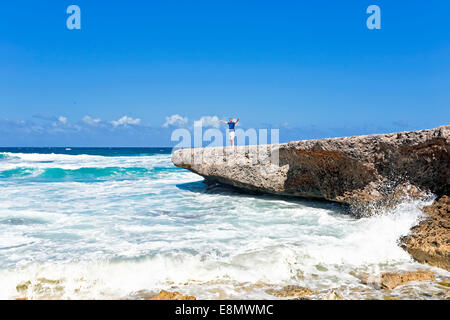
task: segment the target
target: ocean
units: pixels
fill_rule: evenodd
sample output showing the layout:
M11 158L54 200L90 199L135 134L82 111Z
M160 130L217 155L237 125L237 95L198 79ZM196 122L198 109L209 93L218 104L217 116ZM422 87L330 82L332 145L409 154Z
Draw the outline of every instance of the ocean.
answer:
M203 299L279 299L269 291L288 285L298 285L314 290L312 298L321 299L334 292L347 299L440 299L443 289L437 281L449 280L449 272L417 263L396 242L424 217L420 209L430 201L406 201L397 207L369 218L354 218L342 205L326 202L244 193L223 186L203 184L201 177L171 164L171 148L0 148L0 299L144 299L162 290L177 291ZM365 273L374 275L388 271L405 271L419 269L434 270L437 282L411 283L393 290L382 290L361 282L360 275Z

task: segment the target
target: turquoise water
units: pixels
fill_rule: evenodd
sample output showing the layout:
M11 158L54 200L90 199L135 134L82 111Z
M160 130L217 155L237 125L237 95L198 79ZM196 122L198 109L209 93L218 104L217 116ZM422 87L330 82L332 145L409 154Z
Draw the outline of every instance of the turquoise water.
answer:
M162 289L175 290L201 298L275 298L267 293L267 289L293 284L305 286L316 291L316 298L326 297L332 289L349 298L382 298L385 293L366 286L354 275L363 272L376 274L383 271L415 270L428 267L417 264L397 245L397 239L421 219L421 208L426 202L412 201L372 218L355 219L337 204L246 194L220 186L206 186L198 175L173 166L170 160L172 150L160 148L114 148L54 149L12 148L0 151L0 298L11 299L25 296L36 299L52 298L75 299L141 298ZM441 289L435 284L426 283L395 290L390 294L397 297L422 297L425 290L432 297ZM442 279L449 275L444 271L432 268Z

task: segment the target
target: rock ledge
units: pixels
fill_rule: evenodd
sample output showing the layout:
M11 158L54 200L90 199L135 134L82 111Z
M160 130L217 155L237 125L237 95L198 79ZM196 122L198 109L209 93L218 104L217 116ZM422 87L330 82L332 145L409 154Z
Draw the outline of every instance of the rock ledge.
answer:
M188 169L202 176L209 182L218 182L249 190L284 195L323 199L350 204L356 212L362 213L375 206L392 204L404 196L420 196L429 191L437 195L450 194L450 125L433 129L407 132L291 142L283 144L252 146L198 148L192 149L180 149L173 152L172 161L176 166Z

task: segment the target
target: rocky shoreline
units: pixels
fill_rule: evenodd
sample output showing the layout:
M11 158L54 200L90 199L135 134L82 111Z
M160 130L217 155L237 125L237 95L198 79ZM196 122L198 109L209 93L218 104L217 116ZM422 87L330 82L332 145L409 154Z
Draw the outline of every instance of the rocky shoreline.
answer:
M282 195L321 199L348 204L352 213L358 216L367 216L387 207L391 207L407 199L420 199L434 194L440 200L423 210L427 216L421 223L412 229L410 234L400 239L401 246L419 262L450 270L450 224L449 220L450 170L450 125L433 129L386 134L291 142L275 145L202 148L176 150L172 155L172 162L177 166L187 169L204 177L207 183L217 182L247 190Z
M412 228L410 234L401 238L400 241L401 246L416 260L421 263L425 263L434 266L450 271L450 197L446 196L442 196L439 200L437 200L431 205L424 208L423 210L427 217L417 225Z
M419 269L415 271L390 272L382 272L378 274L371 274L363 272L351 272L350 275L358 279L359 284L350 287L348 284L336 283L332 286L312 289L303 283L293 280L292 284L286 285L260 282L254 283L222 283L228 286L233 285L237 290L245 295L256 289L266 294L263 299L312 300L370 300L374 299L383 300L414 299L450 299L450 278L430 270L423 270ZM228 296L223 289L209 287L210 282L203 283L195 281L193 282L176 284L169 281L164 289L154 290L141 290L133 292L126 296L109 297L106 299L135 300L201 300L216 299L220 300L237 299L243 299L242 296L237 297L232 294ZM70 299L63 295L64 291L59 290L55 287L41 285L38 289L42 295L38 296L28 295L26 291L19 290L15 300L51 300ZM51 285L56 283L47 280L46 284Z
M258 283L253 286L263 289L267 295L273 299L304 300L335 300L356 299L355 295L363 294L366 299L374 299L395 300L400 299L399 294L407 292L415 292L424 299L450 299L449 283L447 278L446 280L438 279L433 271L419 269L415 271L391 272L384 272L377 274L360 273L352 275L360 280L361 287L349 288L338 284L333 288L315 290L295 284L280 286L261 283ZM197 300L195 296L180 292L190 291L190 287L187 283L185 287L173 286L169 289L151 293L143 293L133 298L148 300ZM224 300L234 298L223 296L215 297L212 295L207 299L215 299ZM421 291L420 286L423 290L423 285L432 287L433 289ZM246 290L250 289L246 286Z

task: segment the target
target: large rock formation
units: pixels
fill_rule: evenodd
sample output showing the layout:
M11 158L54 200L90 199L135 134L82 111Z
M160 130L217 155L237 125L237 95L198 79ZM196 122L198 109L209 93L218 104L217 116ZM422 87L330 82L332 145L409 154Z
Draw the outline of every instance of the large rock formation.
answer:
M438 195L449 194L450 188L450 125L433 129L408 132L291 142L283 144L274 145L202 148L176 150L171 157L174 165L188 169L204 177L207 181L218 182L245 189L283 195L317 198L351 204L355 212L364 212L374 204L388 204L404 195L417 196L424 192L431 192Z

